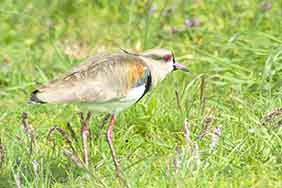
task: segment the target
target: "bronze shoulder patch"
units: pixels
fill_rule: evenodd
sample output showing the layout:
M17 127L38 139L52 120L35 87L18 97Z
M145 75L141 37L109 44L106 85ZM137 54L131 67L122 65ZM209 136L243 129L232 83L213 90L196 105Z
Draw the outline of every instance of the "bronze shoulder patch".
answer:
M132 86L134 86L138 80L143 79L144 73L144 68L145 68L143 64L139 63L134 63L130 64L127 65L129 65L128 70L127 78L128 88L132 88Z

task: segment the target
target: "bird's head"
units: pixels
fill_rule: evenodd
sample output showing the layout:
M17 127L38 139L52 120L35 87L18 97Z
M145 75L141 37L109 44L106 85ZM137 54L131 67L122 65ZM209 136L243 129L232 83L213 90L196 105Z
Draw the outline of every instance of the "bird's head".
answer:
M165 49L150 49L139 55L143 57L147 65L148 65L153 76L152 76L155 82L156 83L162 80L171 72L177 70L181 70L185 72L189 72L189 70L183 65L176 63L176 61L173 52L169 50Z
M169 72L176 70L181 70L187 72L189 72L189 70L183 65L176 63L175 57L172 51L165 49L159 48L155 48L157 49L151 49L144 52L141 55L154 61L158 61L161 65L162 66L166 67L167 70L169 70Z

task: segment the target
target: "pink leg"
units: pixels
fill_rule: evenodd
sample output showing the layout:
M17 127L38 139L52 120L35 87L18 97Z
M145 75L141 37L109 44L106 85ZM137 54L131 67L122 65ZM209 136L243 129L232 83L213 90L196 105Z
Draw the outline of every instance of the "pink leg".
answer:
M127 188L128 187L127 183L123 177L122 177L119 163L117 159L116 155L112 142L112 130L116 119L115 114L112 114L111 117L108 128L107 133L107 141L109 145L111 152L112 157L115 167L117 177L121 179L124 184L125 184Z
M88 147L87 142L88 128L90 119L92 115L91 111L90 113L89 111L87 114L87 117L84 119L82 112L80 115L81 127L82 145L83 149L83 160L86 166L88 166Z
M114 162L115 167L117 175L120 175L120 168L119 163L117 159L116 155L112 142L112 131L114 124L116 120L116 118L114 114L112 114L109 124L107 132L107 141L109 145L111 152L112 158Z

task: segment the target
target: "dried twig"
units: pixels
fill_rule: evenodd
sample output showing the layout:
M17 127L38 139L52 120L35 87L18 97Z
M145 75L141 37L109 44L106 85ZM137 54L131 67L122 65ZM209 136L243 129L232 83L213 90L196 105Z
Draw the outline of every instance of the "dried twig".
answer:
M215 117L209 116L207 116L204 118L203 127L198 135L197 139L198 138L199 140L203 140L202 139L208 132L209 127L212 122L213 122L214 118Z
M25 112L23 112L21 117L22 119L22 124L24 132L26 135L30 140L29 151L30 155L32 154L33 150L33 145L35 145L36 141L35 143L35 138L33 129L31 125L30 124L29 125L27 121L28 117L28 114Z
M189 123L187 119L185 119L183 129L184 138L187 144L188 143L190 142L190 134L189 127Z
M261 122L262 122L262 125L266 125L266 123L272 124L273 128L276 129L281 127L282 125L281 121L282 123L281 117L280 119L277 117L282 116L282 108L278 108L266 114L263 118Z
M178 162L176 157L174 157L173 160L173 166L175 174L177 173L178 166Z
M277 116L278 116L282 115L282 108L278 108L266 114L263 119L264 119L265 122L270 122L271 120Z
M183 159L182 160L183 155L182 154L183 152L181 148L177 145L175 149L176 153L175 157L173 157L173 167L175 174L176 174L180 164L181 163ZM186 143L185 151L186 150L184 153L187 151L188 151L188 147L187 147L190 142L191 142L190 137L189 124L187 119L185 119L184 122L183 129L183 133L184 139Z
M176 174L179 167L179 159L180 161L182 151L180 147L177 145L175 149L176 153L176 155L173 159L173 165L174 171Z
M175 90L176 100L177 105L180 112L182 113L183 111L181 106L180 99L179 95L178 90Z
M50 128L47 135L47 140L49 144L51 141L51 137L54 131L56 131L61 134L67 144L69 145L73 152L75 152L75 150L70 139L69 138L69 137L65 131L61 128L60 128L55 125L54 127Z
M17 188L21 188L21 181L19 172L19 168L21 161L22 160L18 159L17 158L16 163L14 167L15 172L14 176L16 187Z
M78 140L76 134L71 125L70 122L67 122L67 128L69 131L71 135L71 136L76 142L77 144Z
M18 142L20 142L23 146L25 142L24 141L19 135L16 135L15 137Z
M281 122L277 122L279 123L275 126L274 125L274 129L277 129L282 127L282 126Z
M4 144L3 146L2 141L0 137L0 169L4 161L5 152L4 151Z
M201 114L205 113L204 112L205 106L205 98L204 94L205 84L205 76L203 76L205 75L201 76L200 89L200 100Z
M80 168L83 168L84 166L82 161L75 155L70 151L65 149L63 150L63 154L71 160L74 164Z

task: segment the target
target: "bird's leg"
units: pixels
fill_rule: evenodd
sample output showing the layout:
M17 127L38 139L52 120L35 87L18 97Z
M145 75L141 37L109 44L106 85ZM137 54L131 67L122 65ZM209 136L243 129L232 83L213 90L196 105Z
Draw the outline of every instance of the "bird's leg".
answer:
M116 173L118 177L120 174L120 166L118 161L116 155L112 142L112 131L114 124L116 120L115 114L112 114L111 117L107 131L107 141L109 145L111 152L112 158L114 162Z
M118 161L117 158L112 142L112 131L116 118L115 114L112 114L110 120L106 136L107 137L107 141L109 145L111 152L112 157L115 167L116 172L116 176L121 179L126 186L127 188L128 186L126 181L121 174L120 166Z
M86 117L84 120L83 113L80 113L81 130L82 143L83 151L83 160L86 166L88 166L88 147L87 142L88 128L90 119L92 115L92 113L90 112L88 112Z

